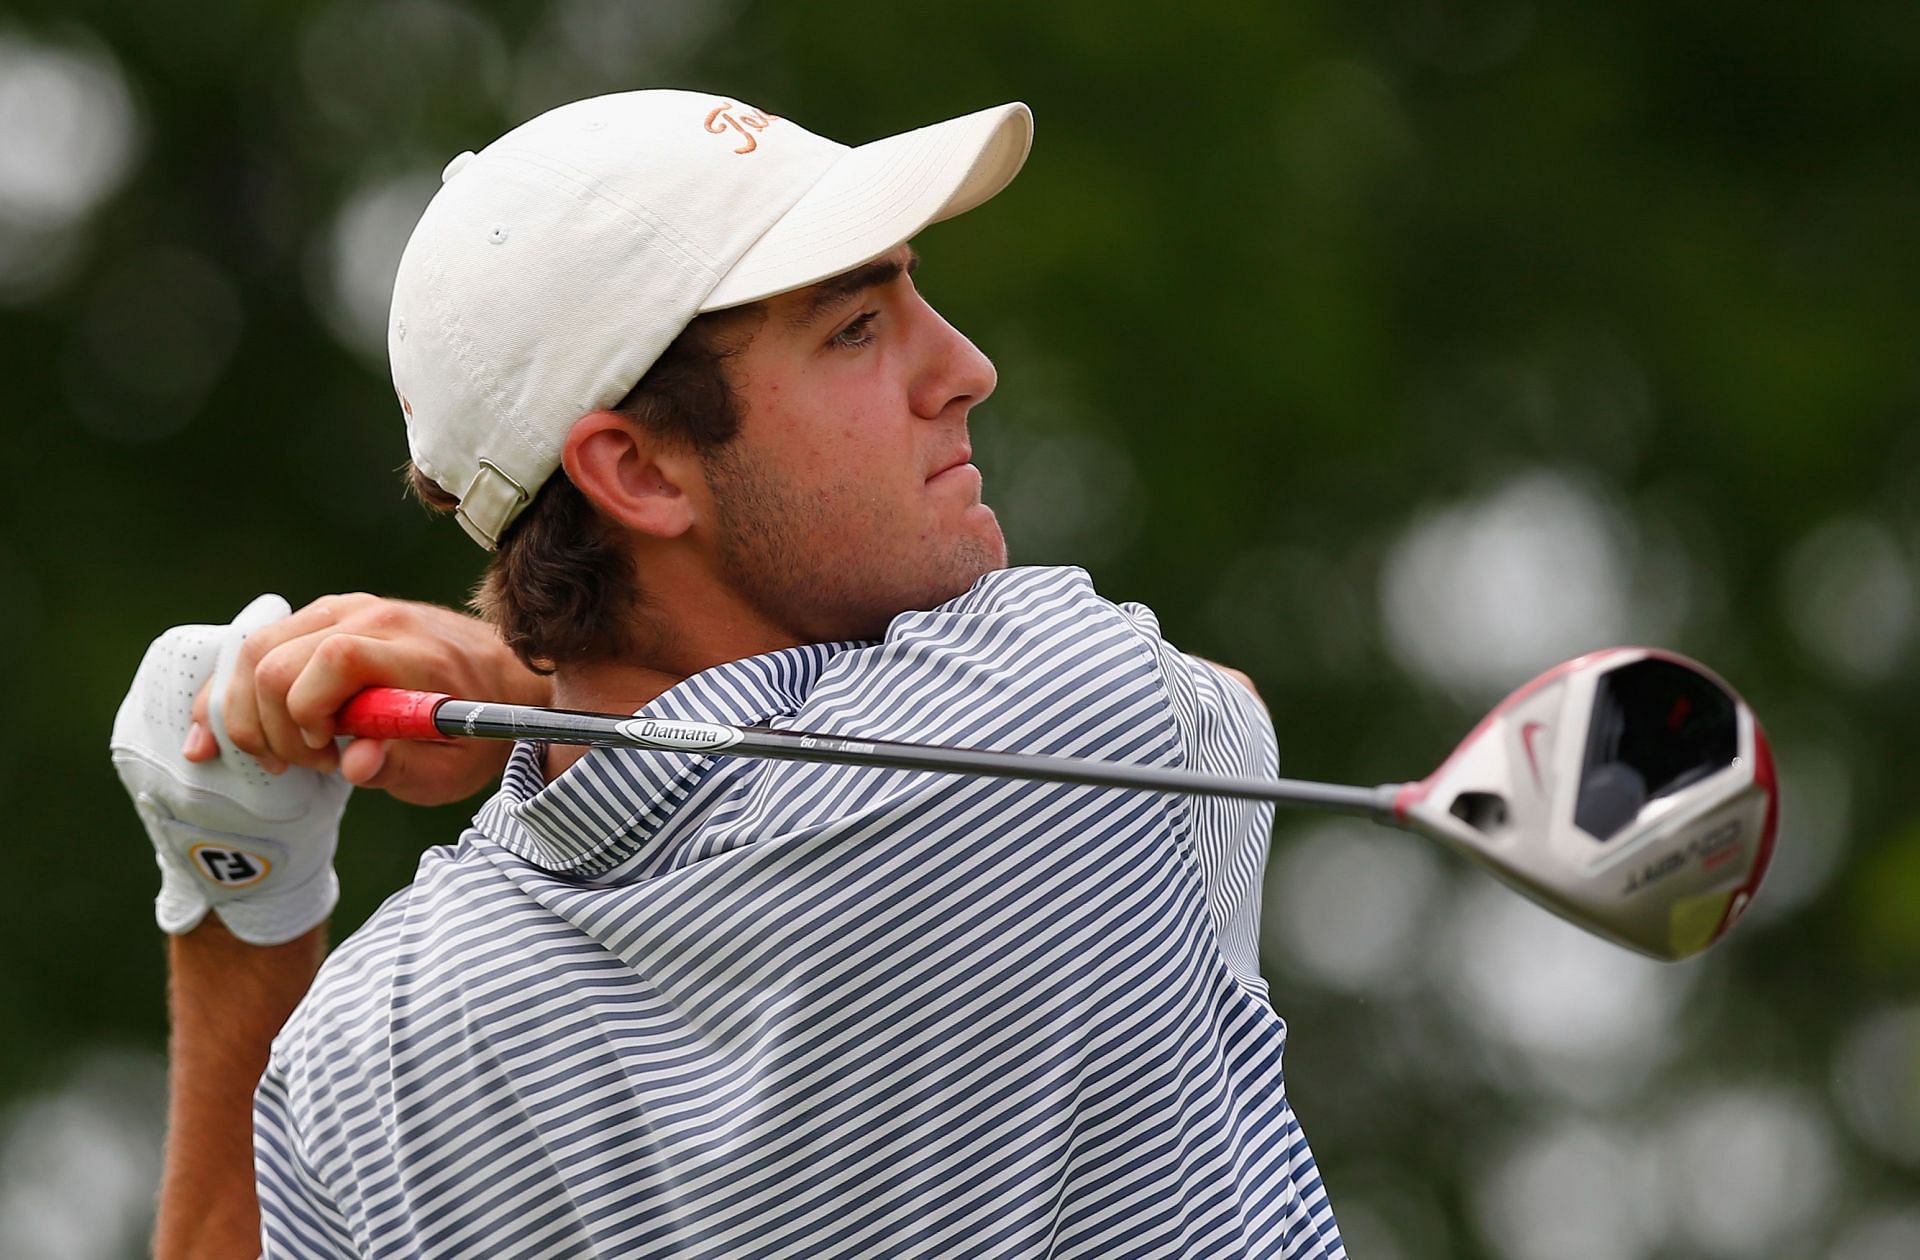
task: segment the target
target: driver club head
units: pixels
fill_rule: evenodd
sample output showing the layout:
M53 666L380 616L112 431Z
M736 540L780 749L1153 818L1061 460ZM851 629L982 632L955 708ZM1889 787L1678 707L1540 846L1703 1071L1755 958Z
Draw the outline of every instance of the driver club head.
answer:
M1674 961L1699 952L1724 935L1751 902L1770 861L1778 820L1778 789L1770 750L1760 725L1739 695L1705 667L1671 652L1638 647L1600 650L1563 663L1518 689L1492 711L1432 776L1401 788L1393 801L1395 821L1464 853L1520 892L1605 938L1655 958Z

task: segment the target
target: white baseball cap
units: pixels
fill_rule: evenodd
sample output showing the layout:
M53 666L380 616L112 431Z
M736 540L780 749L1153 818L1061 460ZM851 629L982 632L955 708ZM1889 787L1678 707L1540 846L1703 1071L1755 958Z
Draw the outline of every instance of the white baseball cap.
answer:
M1031 146L1032 120L1026 105L1007 104L850 149L733 99L677 90L646 90L598 97L561 106L518 126L480 152L456 156L413 233L398 267L388 334L391 365L415 466L460 500L457 518L474 539L490 549L560 462L564 438L578 417L617 405L692 318L817 283L887 252L924 227L985 202L1013 179Z

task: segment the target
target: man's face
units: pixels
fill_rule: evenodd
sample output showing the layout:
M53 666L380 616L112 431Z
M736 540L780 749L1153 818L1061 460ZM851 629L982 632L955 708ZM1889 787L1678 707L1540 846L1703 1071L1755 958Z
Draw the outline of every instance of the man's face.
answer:
M990 362L919 296L910 274L915 258L903 246L848 275L766 301L767 313L746 349L726 363L742 412L738 436L705 461L714 510L716 548L725 578L764 616L802 642L878 637L896 613L933 606L966 591L983 574L1006 565L1006 546L994 512L981 502L981 475L971 463L968 411L992 392L997 378Z

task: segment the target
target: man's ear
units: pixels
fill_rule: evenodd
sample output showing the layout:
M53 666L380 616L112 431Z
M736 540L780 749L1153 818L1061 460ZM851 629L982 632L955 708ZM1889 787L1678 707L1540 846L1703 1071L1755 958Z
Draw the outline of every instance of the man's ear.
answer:
M686 492L688 479L697 475L693 457L666 446L620 415L598 410L581 417L570 430L563 447L562 461L566 474L589 500L615 521L638 532L664 538L679 536L694 523L694 505Z

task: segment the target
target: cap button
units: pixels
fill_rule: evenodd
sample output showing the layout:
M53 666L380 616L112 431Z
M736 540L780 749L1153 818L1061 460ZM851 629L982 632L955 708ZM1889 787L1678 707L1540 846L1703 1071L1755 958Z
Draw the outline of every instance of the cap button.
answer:
M463 151L450 160L443 169L441 177L443 184L454 178L477 155L472 151Z

